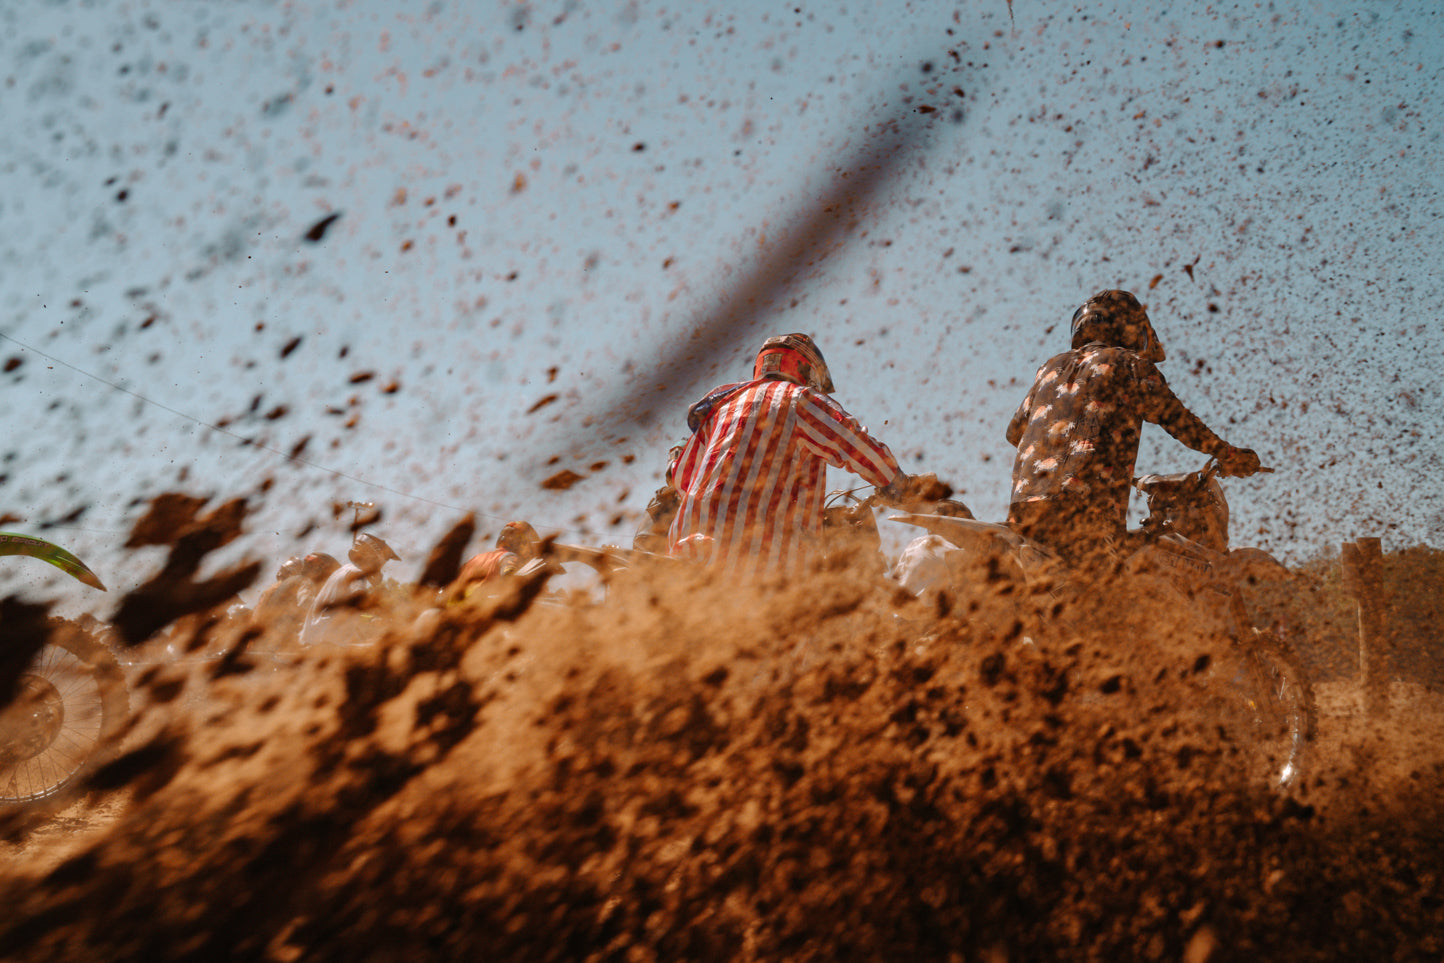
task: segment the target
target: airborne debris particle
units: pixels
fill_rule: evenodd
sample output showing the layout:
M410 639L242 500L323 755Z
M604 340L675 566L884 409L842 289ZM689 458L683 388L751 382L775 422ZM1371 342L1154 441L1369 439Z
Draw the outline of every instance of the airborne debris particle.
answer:
M1160 273L1153 276L1148 285L1148 290L1153 290L1161 281L1164 275Z
M558 400L559 396L556 392L544 396L527 409L527 414L534 413L540 409L549 405Z
M361 371L352 374L348 379L349 383L354 384L364 383L371 380L375 377L374 372L368 371Z
M541 483L541 487L548 490L561 491L568 490L584 477L568 469L566 469L547 478Z
M305 240L313 243L317 243L321 241L329 227L341 217L341 212L335 212L327 216L314 224L304 235Z
M6 360L3 369L5 373L9 373L17 369L23 364L23 360L15 355Z
M279 357L283 359L287 358L300 344L303 339L299 335L290 339L281 349Z
M475 516L468 513L433 547L419 581L420 585L435 588L443 588L454 580L460 569L466 546L475 532Z

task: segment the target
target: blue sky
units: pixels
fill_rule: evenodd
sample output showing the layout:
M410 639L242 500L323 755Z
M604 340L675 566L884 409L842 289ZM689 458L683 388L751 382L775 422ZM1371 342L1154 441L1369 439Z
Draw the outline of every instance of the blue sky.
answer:
M1384 535L1386 548L1441 540L1440 387L1429 371L1444 346L1440 142L1444 17L1431 3L1328 5L904 3L887 16L856 3L15 2L0 10L0 102L10 130L0 150L0 405L8 431L0 466L2 527L61 540L122 589L148 575L154 556L118 550L143 500L166 490L252 495L257 509L235 556L346 548L333 501L376 500L406 573L464 510L477 511L483 537L516 516L575 541L628 541L692 395L745 374L760 338L785 329L814 333L835 370L839 398L916 471L937 471L984 518L1005 514L1011 452L1001 434L1038 364L1066 346L1068 316L1093 290L1120 285L1140 293L1171 353L1164 371L1184 401L1231 442L1256 448L1278 473L1231 484L1235 540L1298 559L1357 535ZM889 123L912 134L846 228L790 266L771 303L685 372L670 363L737 286L774 269L793 227L830 194ZM1140 468L1180 471L1202 461L1158 432L1146 438ZM58 591L55 576L10 565L1 584ZM641 425L628 421L661 383L668 402ZM562 467L584 476L566 492L539 483Z

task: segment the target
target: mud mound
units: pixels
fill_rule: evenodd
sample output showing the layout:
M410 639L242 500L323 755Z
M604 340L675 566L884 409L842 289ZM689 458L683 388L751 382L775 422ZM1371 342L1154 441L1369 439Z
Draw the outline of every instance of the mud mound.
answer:
M1159 616L1098 618L1045 642L969 613L938 614L834 571L796 591L749 595L682 576L615 583L603 605L528 604L521 596L425 613L420 602L387 614L392 630L374 645L306 652L289 664L238 649L248 630L206 622L203 652L229 648L230 657L179 663L149 672L132 700L141 707L124 755L100 774L99 784L131 802L85 850L40 873L17 859L0 870L7 913L0 942L8 959L878 960L883 959L1433 959L1443 952L1436 769L1413 772L1413 793L1356 795L1357 775L1318 764L1293 796L1269 790L1250 744L1209 709L1208 673L1219 657L1160 629Z

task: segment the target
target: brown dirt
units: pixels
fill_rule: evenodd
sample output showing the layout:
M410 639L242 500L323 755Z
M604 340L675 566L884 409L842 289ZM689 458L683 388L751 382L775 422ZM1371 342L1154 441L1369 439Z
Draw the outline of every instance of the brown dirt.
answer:
M832 572L800 592L739 599L734 588L655 581L617 585L605 606L534 605L511 623L482 606L392 613L396 629L374 646L316 652L287 667L260 656L179 663L151 673L133 697L137 717L123 756L99 775L98 803L9 828L0 883L10 911L0 925L0 954L7 959L970 960L1105 959L1235 960L1438 959L1444 951L1438 827L1444 711L1434 693L1398 686L1387 721L1366 720L1347 684L1319 687L1323 726L1305 783L1290 796L1271 791L1251 770L1251 751L1210 716L1200 651L1150 620L1120 620L1040 648L953 616L937 621L930 636L892 618L900 601Z

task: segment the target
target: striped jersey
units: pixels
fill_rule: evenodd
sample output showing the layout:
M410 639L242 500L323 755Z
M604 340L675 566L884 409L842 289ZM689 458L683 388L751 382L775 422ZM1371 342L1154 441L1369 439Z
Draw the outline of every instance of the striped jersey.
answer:
M672 466L680 503L669 534L670 549L675 555L683 538L699 534L712 539L703 558L722 567L723 572L748 577L801 572L819 552L828 464L855 474L877 487L886 486L900 471L893 454L829 396L813 389L786 381L762 380L716 388L688 414L694 431Z

